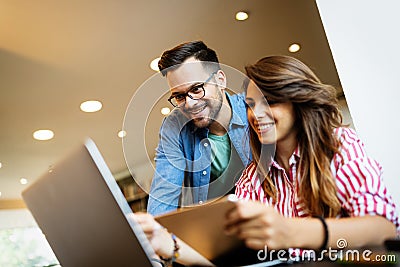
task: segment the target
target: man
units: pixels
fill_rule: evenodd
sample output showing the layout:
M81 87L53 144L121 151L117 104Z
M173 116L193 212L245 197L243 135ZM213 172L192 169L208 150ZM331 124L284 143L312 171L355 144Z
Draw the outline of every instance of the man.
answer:
M164 120L160 130L160 139L156 152L156 168L151 187L147 211L153 215L158 215L175 209L180 206L185 206L199 203L231 192L241 172L251 159L249 145L246 138L247 122L245 103L242 94L230 95L226 92L226 76L220 67L216 53L200 41L195 41L181 44L174 48L163 53L158 65L162 75L166 77L171 94L168 100L175 108L168 117Z

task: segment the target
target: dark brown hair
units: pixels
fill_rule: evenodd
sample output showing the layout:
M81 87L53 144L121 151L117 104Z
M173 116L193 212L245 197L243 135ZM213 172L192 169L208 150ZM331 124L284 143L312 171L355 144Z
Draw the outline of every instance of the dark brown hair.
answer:
M187 58L193 57L200 61L218 63L216 64L208 64L211 66L215 66L215 68L219 69L219 63L218 58L216 52L208 47L204 42L200 41L194 41L190 42L183 43L169 50L165 51L162 55L160 60L158 64L159 69L164 77L168 71L173 69L173 67L182 64Z
M331 173L330 164L334 154L338 152L340 143L333 134L333 129L342 126L342 117L338 105L335 88L330 85L323 84L308 66L293 57L285 56L270 56L261 59L257 63L245 67L247 75L259 88L268 101L287 102L292 103L296 116L295 120L298 131L297 138L300 149L300 165L298 169L300 173L299 197L312 215L322 215L326 217L336 216L340 211L340 204L338 199L335 180ZM267 195L276 200L276 188L266 169L261 167L258 172L265 178L263 186ZM255 163L261 166L260 161L261 145L256 133L250 128L250 143Z

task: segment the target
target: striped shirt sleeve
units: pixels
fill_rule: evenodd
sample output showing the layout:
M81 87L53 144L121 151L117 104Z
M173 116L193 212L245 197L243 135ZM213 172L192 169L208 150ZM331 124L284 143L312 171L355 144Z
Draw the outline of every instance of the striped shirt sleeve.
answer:
M351 216L378 215L383 216L395 224L399 233L400 227L396 206L383 181L383 173L382 166L376 161L367 156L364 145L352 129L346 128L338 128L336 132L338 134L342 144L340 152L340 155L336 155L336 160L332 161L332 171L335 175L337 188L337 194L344 210ZM340 156L343 160L339 160Z
M237 180L235 191L235 195L240 199L247 200L251 200L255 201L259 200L259 198L256 193L256 191L253 185L252 184L252 180L256 178L257 178L256 171L256 165L252 162L246 167L238 181Z

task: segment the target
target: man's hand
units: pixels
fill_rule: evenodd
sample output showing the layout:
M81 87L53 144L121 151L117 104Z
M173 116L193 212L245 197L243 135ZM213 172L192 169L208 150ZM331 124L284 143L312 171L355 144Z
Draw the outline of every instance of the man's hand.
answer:
M158 222L157 223L151 214L139 212L138 213L134 213L132 217L136 222L140 224L143 230L157 255L161 256L165 258L170 258L174 250L174 245L171 236L166 229L161 226Z

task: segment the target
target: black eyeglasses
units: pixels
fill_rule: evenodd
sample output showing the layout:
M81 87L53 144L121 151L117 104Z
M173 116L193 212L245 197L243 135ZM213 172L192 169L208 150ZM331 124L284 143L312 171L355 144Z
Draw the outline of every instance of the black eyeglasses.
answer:
M185 93L173 95L168 98L168 100L174 107L179 108L185 104L187 95L188 96L194 100L198 100L202 99L205 95L205 92L204 85L209 82L213 75L217 73L217 71L215 71L202 83L193 86L189 88L189 90Z

